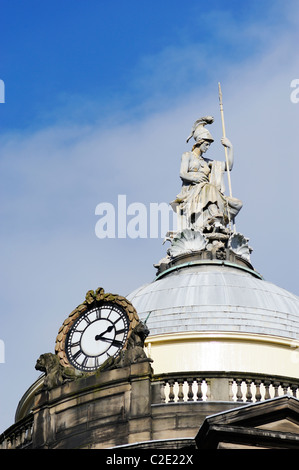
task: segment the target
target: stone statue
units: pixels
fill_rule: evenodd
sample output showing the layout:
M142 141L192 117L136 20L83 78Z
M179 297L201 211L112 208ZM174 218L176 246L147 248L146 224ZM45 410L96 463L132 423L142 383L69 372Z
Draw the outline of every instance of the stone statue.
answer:
M131 335L130 335L126 349L120 352L120 354L114 358L108 358L100 369L100 373L105 370L109 370L119 368L130 366L132 364L142 362L152 362L151 358L148 358L144 350L144 344L145 340L149 334L149 330L146 324L140 321L139 321L132 331Z
M187 142L193 137L195 142L191 151L184 152L181 159L180 176L182 183L182 188L176 199L171 204L171 206L178 216L178 222L182 230L189 228L202 231L206 226L212 226L217 230L218 227L225 227L228 223L233 222L235 218L242 206L242 202L238 199L224 195L223 175L225 171L231 171L233 166L234 159L232 143L226 137L221 140L223 146L227 147L228 151L228 167L226 162L216 161L203 157L214 140L210 133L204 126L213 122L213 117L208 116L199 119L194 124Z
M56 354L48 353L43 353L38 359L35 366L35 369L44 372L45 376L43 384L43 390L50 390L54 388L59 386L68 381L74 380L83 374L81 373L76 373L76 371L70 368L65 368L60 364L58 356Z
M182 182L182 188L175 200L169 203L177 215L177 230L167 232L164 242L169 240L170 246L167 250L167 255L154 265L157 269L158 275L170 268L180 264L183 259L189 264L192 256L199 260L228 260L232 262L241 262L250 267L250 254L253 250L248 244L249 239L235 230L235 218L243 206L239 199L232 197L230 178L230 172L233 168L234 158L233 147L229 139L225 135L221 89L219 83L219 93L223 136L221 142L225 149L225 161L216 161L205 157L205 154L209 149L214 140L206 126L212 124L215 119L211 116L202 117L195 122L187 139L187 144L192 137L195 142L191 150L183 153L181 160L180 175ZM229 189L229 196L225 195L223 178L226 171Z

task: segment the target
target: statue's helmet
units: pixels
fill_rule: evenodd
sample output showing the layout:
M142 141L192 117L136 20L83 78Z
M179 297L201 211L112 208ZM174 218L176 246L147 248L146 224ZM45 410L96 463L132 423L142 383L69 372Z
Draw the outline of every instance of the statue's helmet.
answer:
M187 142L189 141L191 137L193 137L196 143L206 141L213 142L214 140L212 136L209 131L205 128L206 124L210 124L213 123L214 119L212 116L209 116L198 119L193 125L190 136L187 138Z
M214 142L214 140L210 132L201 125L199 125L195 130L195 131L193 136L196 143L201 143L204 141Z

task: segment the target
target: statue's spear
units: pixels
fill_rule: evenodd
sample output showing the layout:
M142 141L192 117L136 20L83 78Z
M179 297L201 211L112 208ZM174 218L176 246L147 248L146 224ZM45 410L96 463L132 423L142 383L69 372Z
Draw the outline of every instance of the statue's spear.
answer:
M219 91L219 98L220 108L222 123L223 137L226 137L225 129L224 116L223 109L222 94L220 82L218 83ZM231 184L230 171L228 162L227 147L224 147L225 151L225 155L226 161L227 171L228 181L229 187L230 197L232 197L232 191Z
M222 94L220 82L218 83L219 91L219 98L221 117L222 121L222 125L223 137L225 138L226 136L224 118L223 105L222 98ZM224 146L225 152L225 156L227 169L227 173L229 189L230 197L232 197L232 191L231 182L229 165L228 160L227 147ZM236 227L234 222L233 227L234 227L234 231L236 231ZM229 222L230 223L231 223L230 219Z

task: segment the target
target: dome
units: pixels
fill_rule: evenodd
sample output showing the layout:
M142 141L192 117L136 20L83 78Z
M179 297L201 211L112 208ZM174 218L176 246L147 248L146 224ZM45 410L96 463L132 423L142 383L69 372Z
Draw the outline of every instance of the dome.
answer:
M154 281L135 290L127 297L135 307L141 320L146 322L150 332L146 345L148 354L154 361L153 366L156 373L180 371L241 371L296 376L299 362L299 297L265 280L253 269L226 261L206 260L173 267L159 274Z
M143 321L148 317L147 322L151 335L179 332L210 331L226 331L274 335L289 338L299 339L299 297L271 283L264 280L254 271L240 267L234 267L223 262L218 264L214 261L209 264L205 263L180 269L176 269L131 293L128 297L135 307L140 317Z

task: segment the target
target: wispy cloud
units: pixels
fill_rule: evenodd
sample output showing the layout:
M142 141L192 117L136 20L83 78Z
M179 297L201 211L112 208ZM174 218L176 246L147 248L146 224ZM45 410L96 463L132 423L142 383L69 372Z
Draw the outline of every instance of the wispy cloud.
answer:
M179 168L181 153L188 149L185 140L195 119L207 113L215 116L215 122L211 128L215 141L209 155L217 160L225 157L220 143L221 133L217 83L221 81L223 91L227 134L235 145L236 161L232 175L233 194L243 199L244 206L237 220L237 228L248 237L254 249L253 258L255 267L270 280L298 294L296 265L285 256L285 247L293 253L298 253L297 191L298 159L298 120L299 106L290 102L290 81L298 76L299 60L294 51L297 35L295 26L276 34L270 23L262 33L251 24L243 34L228 17L222 31L214 31L214 37L219 34L219 42L227 34L226 43L241 37L242 45L251 36L255 42L255 53L247 55L241 65L220 47L213 53L199 41L191 44L183 31L181 42L167 46L155 54L144 55L128 78L132 85L124 90L124 97L116 96L110 110L96 99L89 105L92 118L79 123L86 107L79 99L73 104L71 98L49 120L52 124L33 130L2 135L0 140L1 206L2 307L6 314L1 335L6 334L9 342L15 337L15 327L9 322L15 312L21 312L21 325L39 338L31 342L21 335L17 346L26 353L27 366L20 372L19 383L36 378L32 363L45 347L51 347L60 324L89 288L103 287L124 295L137 286L152 279L154 274L153 264L162 257L166 249L159 240L98 240L94 231L96 221L95 208L98 203L106 201L115 203L119 194L126 194L129 202L169 202L180 190ZM10 369L14 372L18 362L11 348L6 354ZM215 15L209 19L210 27L219 25L222 17L215 22ZM137 105L134 99L142 95L142 99ZM265 38L258 48L261 33Z

